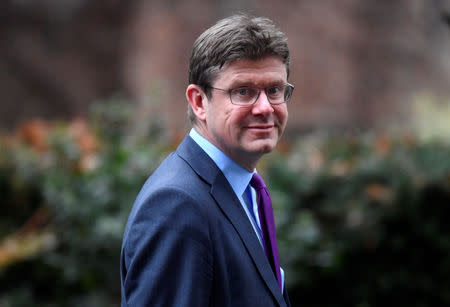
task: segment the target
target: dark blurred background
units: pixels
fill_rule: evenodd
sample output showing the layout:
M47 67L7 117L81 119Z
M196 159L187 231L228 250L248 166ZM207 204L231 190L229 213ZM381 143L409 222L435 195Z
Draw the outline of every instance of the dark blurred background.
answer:
M340 0L255 0L205 1L120 0L98 1L76 0L3 0L0 5L0 190L0 307L19 306L120 306L119 256L122 234L130 208L142 183L189 130L184 92L187 85L187 67L192 45L197 36L220 18L240 12L269 17L287 34L291 53L291 83L295 84L287 132L277 150L263 159L259 167L269 184L274 202L282 265L287 273L286 282L294 306L450 306L450 228L446 220L450 209L450 0Z
M247 0L233 1L160 1L132 0L90 1L84 0L46 1L4 0L1 5L0 91L3 95L0 110L0 127L10 129L30 117L53 118L70 118L76 115L85 115L91 102L120 93L140 105L151 104L168 125L171 134L184 133L187 127L184 91L187 84L187 63L193 42L198 35L219 18L241 11L273 18L287 34L292 55L292 83L296 85L295 103L291 106L289 128L294 131L321 127L372 127L392 121L406 121L411 112L411 99L425 91L436 96L448 96L450 92L450 5L448 0L357 1L353 0L254 1Z

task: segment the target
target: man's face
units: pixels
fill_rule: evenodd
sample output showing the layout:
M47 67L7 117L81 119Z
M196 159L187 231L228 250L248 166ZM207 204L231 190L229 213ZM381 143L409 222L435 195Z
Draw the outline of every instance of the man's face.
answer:
M228 92L221 91L212 89L211 99L205 105L205 118L203 130L206 138L239 164L249 170L255 167L256 163L262 155L273 150L282 134L286 125L288 114L286 103L275 105L270 104L264 91L261 92L257 100L253 105L241 106L232 104ZM244 59L231 62L225 65L212 86L221 89L228 89L246 86L256 86L262 88L274 85L286 84L287 80L286 67L278 57L267 57L259 60Z

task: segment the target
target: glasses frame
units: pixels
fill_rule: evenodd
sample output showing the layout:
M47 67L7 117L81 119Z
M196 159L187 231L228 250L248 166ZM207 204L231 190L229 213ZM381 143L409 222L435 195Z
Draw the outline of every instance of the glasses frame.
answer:
M291 93L290 94L288 100L282 102L272 103L267 92L268 90L269 89L274 87L274 85L264 88L259 87L255 86L242 86L234 88L227 89L223 89L210 86L208 86L210 89L222 91L228 93L230 101L232 104L240 106L250 106L255 104L259 97L262 91L264 91L268 100L271 105L279 105L288 102L292 96L292 93L295 87L295 86L289 83L286 83L281 86L283 86L291 89ZM232 91L237 90L244 88L249 88L258 89L258 93L256 97L252 103L245 104L233 102L232 95Z

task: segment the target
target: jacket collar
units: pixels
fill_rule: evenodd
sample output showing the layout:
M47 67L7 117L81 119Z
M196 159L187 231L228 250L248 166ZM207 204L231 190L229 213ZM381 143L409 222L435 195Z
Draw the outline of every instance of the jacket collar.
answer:
M201 178L211 185L210 192L217 203L221 210L233 226L244 244L260 274L263 279L280 306L286 306L285 302L264 251L252 227L250 222L237 197L223 174L208 155L188 136L187 136L177 149L178 155L188 163Z

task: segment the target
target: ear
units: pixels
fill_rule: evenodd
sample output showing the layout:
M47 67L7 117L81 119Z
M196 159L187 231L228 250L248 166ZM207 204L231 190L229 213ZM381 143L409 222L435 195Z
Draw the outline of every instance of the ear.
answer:
M199 120L204 121L206 118L206 109L208 101L207 100L206 95L202 89L197 85L193 84L189 84L186 90L186 97L194 113Z

